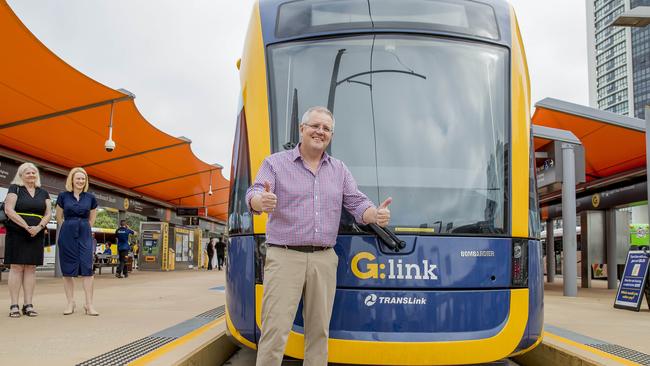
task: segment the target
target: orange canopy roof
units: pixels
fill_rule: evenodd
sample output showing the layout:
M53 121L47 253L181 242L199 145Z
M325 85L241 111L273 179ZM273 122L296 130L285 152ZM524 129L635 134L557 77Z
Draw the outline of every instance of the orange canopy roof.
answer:
M23 25L4 0L0 0L0 39L4 56L0 58L0 144L9 149L67 168L78 166L85 167L90 176L139 194L178 206L208 207L208 216L226 221L229 183L221 174L221 166L204 163L191 152L189 140L168 135L152 126L139 112L133 100L135 96L124 90L111 89L82 74L59 58L48 49ZM112 111L113 137L117 147L110 153L104 150ZM208 194L211 185L213 194Z
M583 143L585 154L585 170L587 181L604 178L631 170L645 167L645 124L642 120L563 101L551 98L547 98L535 104L535 110L532 120L535 125L549 127L571 131ZM535 151L547 144L549 140L535 138Z

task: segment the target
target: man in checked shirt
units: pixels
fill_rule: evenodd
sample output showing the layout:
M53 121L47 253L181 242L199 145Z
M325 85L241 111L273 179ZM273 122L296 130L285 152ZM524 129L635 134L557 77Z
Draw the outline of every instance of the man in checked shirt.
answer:
M311 107L305 112L300 123L301 143L292 150L275 153L264 160L253 185L248 189L246 199L252 212L256 214L268 213L266 236L267 249L264 270L264 292L262 306L262 335L258 343L257 366L277 366L281 364L289 333L292 326L298 305L303 295L305 339L304 349L306 366L327 366L329 325L335 293L338 257L332 248L336 242L342 206L351 213L357 222L364 224L374 223L385 227L390 221L389 205L393 199L388 198L378 208L359 190L353 177L343 162L328 155L325 151L332 138L335 122L331 112L326 107Z

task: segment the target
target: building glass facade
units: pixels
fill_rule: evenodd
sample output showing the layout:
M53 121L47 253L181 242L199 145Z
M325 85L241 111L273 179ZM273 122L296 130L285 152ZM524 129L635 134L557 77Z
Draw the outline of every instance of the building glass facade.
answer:
M633 72L634 116L638 118L645 118L645 106L650 104L650 25L643 28L634 28L631 30L632 40L632 56ZM638 6L650 6L650 0L630 0L630 7L634 8Z
M611 26L612 22L622 13L637 6L650 6L650 0L586 0L588 20L589 68L590 96L590 106L624 115L640 118L644 118L644 108L650 101L650 27L640 28L632 28Z

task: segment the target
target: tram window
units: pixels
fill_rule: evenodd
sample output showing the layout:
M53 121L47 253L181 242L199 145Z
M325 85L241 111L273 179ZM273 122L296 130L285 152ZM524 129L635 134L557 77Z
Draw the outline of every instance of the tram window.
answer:
M230 235L243 234L249 234L253 232L252 223L252 218L247 206L246 199L246 191L251 184L250 173L250 165L245 113L242 107L238 120L238 124L235 135L234 147L233 149L234 153L231 168L230 198L229 202L230 206L229 210L228 225Z
M278 37L291 37L304 34L342 30L373 28L377 29L386 28L396 29L397 28L435 30L458 33L492 39L499 39L499 34L494 10L488 5L470 1L426 0L403 0L397 1L375 0L356 0L348 1L323 0L319 1L295 1L286 3L280 6L276 33Z
M336 120L331 152L349 167L363 192L377 203L392 195L391 222L395 227L425 228L422 233L463 234L506 234L507 182L507 142L509 119L507 111L508 70L506 49L498 46L420 36L392 35L364 35L360 36L279 44L269 48L272 133L273 151L280 151L291 138L292 111L297 108L301 113L312 105L326 105L333 110Z

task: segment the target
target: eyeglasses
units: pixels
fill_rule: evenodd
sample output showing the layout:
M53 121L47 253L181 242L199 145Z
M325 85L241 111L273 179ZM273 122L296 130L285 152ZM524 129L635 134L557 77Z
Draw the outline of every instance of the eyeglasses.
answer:
M328 126L323 125L309 124L305 123L304 125L316 131L321 130L326 133L329 134L333 132L333 129Z

